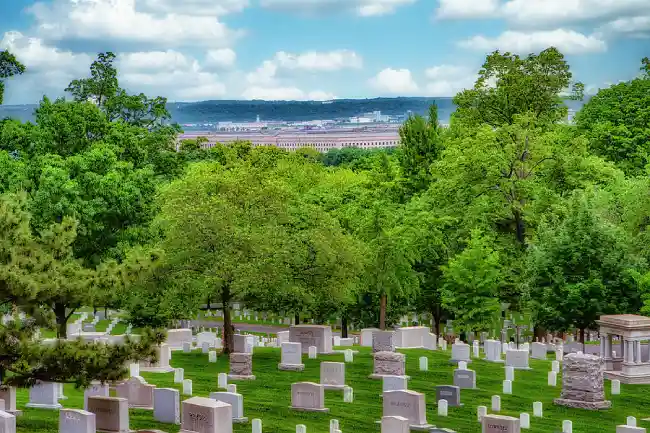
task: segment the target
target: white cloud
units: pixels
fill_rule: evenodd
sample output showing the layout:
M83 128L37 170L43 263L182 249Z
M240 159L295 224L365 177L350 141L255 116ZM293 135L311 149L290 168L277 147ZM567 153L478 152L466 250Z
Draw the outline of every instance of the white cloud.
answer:
M649 15L621 18L610 22L599 28L599 34L603 34L605 36L611 36L618 35L639 38L650 38L650 13Z
M52 4L37 3L29 9L37 21L37 28L42 37L48 40L58 40L67 38L103 41L107 39L137 43L144 43L167 47L190 46L222 47L227 46L242 33L230 29L214 15L193 15L178 13L147 13L136 9L136 0L54 0Z
M150 12L179 14L206 15L223 15L236 12L240 12L250 5L249 0L156 0L142 0L143 7L142 8Z
M326 13L347 12L351 11L360 16L368 17L385 15L393 13L400 7L415 3L418 0L260 0L261 6L266 8L286 11L304 13Z
M186 57L183 53L173 50L161 51L142 52L128 53L120 56L118 70L135 71L133 70L143 71L163 71L186 70L190 68L198 69L198 65L195 60Z
M210 50L206 53L205 62L205 66L211 68L223 69L233 67L236 61L236 55L235 51L229 48L220 48L222 49Z
M418 88L409 69L398 69L386 68L378 73L377 75L370 80L371 86L383 94L402 95L409 95L417 92Z
M253 85L276 86L278 72L282 70L289 71L324 72L332 72L344 69L357 69L362 67L362 60L360 56L353 51L347 50L333 50L335 51L321 52L311 51L299 54L294 54L281 51L276 53L272 59L264 61L256 70L247 75L247 82Z
M28 37L17 31L11 31L5 33L3 38L0 42L0 48L10 50L24 64L29 71L41 71L55 69L63 71L72 71L79 70L79 63L83 64L82 69L84 69L90 64L90 57L85 54L75 54L69 51L64 51L52 46L47 45L39 38Z
M444 65L439 65L426 70L425 75L428 81L425 88L426 94L433 96L453 96L465 89L473 87L477 75L475 71L466 66Z
M335 99L334 95L330 93L318 90L317 91L305 92L298 88L294 87L261 87L256 86L246 89L241 96L245 99L270 100L307 100L322 101Z
M463 19L484 18L493 17L498 14L500 6L499 0L440 0L439 6L436 12L436 17L440 19Z
M489 51L498 50L526 54L543 50L551 46L555 47L565 54L574 54L600 52L605 51L607 47L605 41L600 39L595 35L588 36L572 30L557 29L550 31L539 31L531 32L507 31L494 38L479 35L458 43L462 47L479 51Z

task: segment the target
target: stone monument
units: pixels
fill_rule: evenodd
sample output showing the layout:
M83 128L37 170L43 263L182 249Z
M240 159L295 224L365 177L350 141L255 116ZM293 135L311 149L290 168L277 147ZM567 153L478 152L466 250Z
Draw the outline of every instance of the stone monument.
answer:
M405 376L405 354L394 352L378 352L373 354L374 363L373 370L373 374L368 377L373 379L380 379L384 376Z
M598 356L576 353L567 355L563 360L562 389L561 398L553 400L555 404L574 408L578 408L594 410L607 409L611 407L611 401L605 400L604 385L604 371L605 361Z
M302 343L302 353L308 353L309 347L313 346L317 348L317 353L322 354L333 354L332 343L332 331L330 326L318 325L295 325L290 327L289 332L289 341Z

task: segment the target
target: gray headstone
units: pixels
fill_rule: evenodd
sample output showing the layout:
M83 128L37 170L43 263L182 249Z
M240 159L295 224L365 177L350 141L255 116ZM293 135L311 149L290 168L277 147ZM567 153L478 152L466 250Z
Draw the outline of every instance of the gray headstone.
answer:
M465 370L456 369L454 372L454 385L461 389L476 389L476 372L473 370Z
M436 387L436 402L442 399L447 400L449 407L457 407L461 406L460 397L460 388L457 386L442 385Z

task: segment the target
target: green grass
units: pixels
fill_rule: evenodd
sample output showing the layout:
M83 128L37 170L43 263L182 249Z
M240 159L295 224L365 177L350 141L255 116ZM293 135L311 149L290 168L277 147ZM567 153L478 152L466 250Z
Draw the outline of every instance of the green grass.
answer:
M523 411L531 414L531 433L553 433L561 431L562 419L573 420L573 433L614 432L616 425L625 423L626 416L636 416L640 427L650 427L649 423L640 420L650 415L650 386L638 385L622 385L622 395L609 396L610 383L606 381L607 397L612 400L613 409L597 412L567 408L553 405L553 399L559 396L562 378L558 377L558 388L547 387L547 375L552 361L531 360L531 371L516 371L512 395L501 394L504 366L475 360L468 366L477 372L477 390L461 390L461 401L465 405L460 408L449 408L449 416L445 418L437 417L434 386L453 383L453 367L448 364L450 353L407 350L407 374L411 376L408 389L426 393L427 419L432 424L465 433L480 433L480 426L476 419L476 407L481 404L490 408L491 395L500 394L502 398L502 415L518 416ZM324 360L343 361L343 355L320 356L318 360L303 358L306 368L304 372L278 372L277 367L280 356L279 349L267 348L255 348L254 369L257 380L236 382L238 390L244 397L244 415L251 419L261 417L265 433L295 433L295 424L306 424L308 433L327 433L331 418L338 418L343 432L379 432L379 426L374 423L382 415L381 381L366 378L372 372L372 359L367 348L354 348L361 351L354 363L346 365L346 383L354 388L354 404L343 403L342 392L326 391L326 407L330 408L329 414L296 412L290 410L290 383L301 381L319 381L319 363ZM171 365L185 369L185 377L193 380L194 395L206 396L217 389L217 373L228 371L227 357L220 355L216 364L209 364L207 356L197 351L190 354L174 351ZM28 400L28 390L18 392L18 406L24 410L24 415L18 419L18 433L57 433L58 412L23 408ZM178 432L179 426L156 424L150 411L130 410L131 429L157 428L170 433ZM173 382L173 373L163 374L143 373L146 380L161 387L182 388ZM80 408L83 404L83 393L66 384L65 393L69 398L61 403L66 407ZM545 418L532 418L532 401L543 401ZM418 372L418 356L428 356L430 371ZM234 433L250 432L250 424L234 425Z

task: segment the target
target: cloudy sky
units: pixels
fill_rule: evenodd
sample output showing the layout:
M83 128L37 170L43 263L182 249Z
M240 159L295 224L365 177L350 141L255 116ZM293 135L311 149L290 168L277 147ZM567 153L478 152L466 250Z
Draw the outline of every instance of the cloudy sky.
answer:
M97 51L112 51L118 54L121 84L129 90L164 96L176 102L215 99L319 99L417 95L426 96L449 96L472 83L486 53L498 49L527 54L554 45L566 54L577 78L593 89L636 75L642 57L650 55L650 0L44 0L0 0L0 49L11 49L28 68L30 72L8 83L5 104L34 103L44 94L58 97L70 79L84 76Z

